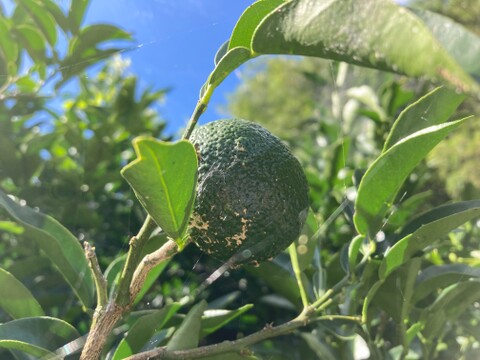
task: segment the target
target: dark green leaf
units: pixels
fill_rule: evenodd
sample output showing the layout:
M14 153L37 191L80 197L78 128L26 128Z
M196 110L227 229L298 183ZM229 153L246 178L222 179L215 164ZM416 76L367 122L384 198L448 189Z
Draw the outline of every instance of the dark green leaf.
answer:
M68 20L70 27L70 29L73 34L77 34L79 30L85 14L87 6L88 6L89 0L72 0L70 8L68 14Z
M203 315L201 323L200 337L202 338L216 331L224 326L245 312L253 308L253 304L247 304L235 310L220 310L214 309L206 310Z
M25 226L25 232L24 234L27 238L37 242L39 246L51 260L61 274L84 305L86 307L91 307L94 299L94 287L92 274L79 241L64 227L51 217L35 211L27 206L22 206L16 203L0 190L0 206L4 208L9 214Z
M284 0L261 0L255 2L246 9L238 20L232 33L228 47L229 50L238 47L250 48L253 35L260 22L271 12L286 1Z
M199 342L201 323L201 318L204 311L207 307L207 302L201 300L201 302L192 307L183 321L179 327L175 332L170 340L167 345L167 350L171 351L178 350L183 350L197 347Z
M173 143L165 142L147 137L140 137L132 141L138 158L122 169L121 173L133 189L137 197L142 205L161 228L172 238L177 241L181 241L185 233L192 210L195 195L197 176L197 157L194 147L190 142L183 140Z
M26 287L10 273L5 270L0 268L0 307L14 319L19 318L41 316L45 314L37 301Z
M462 91L478 92L478 86L449 55L432 35L428 28L411 12L391 1L351 0L335 0L324 2L304 0L286 2L267 16L256 29L252 42L253 53L264 54L291 54L322 57L383 70L398 72L413 76L425 76L431 79L438 79Z
M436 240L446 235L457 227L474 218L480 216L480 200L475 200L447 205L436 208L426 213L409 224L402 233L403 238L396 243L386 254L379 269L380 278L384 278L396 268L408 260L412 255L430 245Z
M384 145L384 152L403 138L415 132L433 125L444 123L455 111L465 98L465 96L445 87L440 87L435 89L409 106L399 115L392 128Z
M48 355L53 355L52 352L77 339L80 337L79 333L69 324L59 319L48 317L32 317L11 321L0 325L0 348L5 348L13 350L19 350L38 358Z
M366 172L361 181L355 203L355 211L354 220L357 231L361 234L368 234L372 239L380 229L384 221L384 216L388 211L405 179L427 154L445 137L452 131L464 122L468 118L443 124L432 126L417 132L400 141L379 156Z
M46 10L42 3L37 2L32 0L18 0L19 2L26 10L33 19L51 46L55 46L57 39L57 33L56 29L55 20L51 14Z
M113 356L112 360L118 360L123 359L131 355L138 353L149 341L154 334L163 328L166 323L182 306L178 303L174 303L166 306L162 309L141 317L132 325L124 339L122 339Z
M421 300L432 292L469 279L470 278L480 278L480 268L474 268L464 264L450 264L446 265L433 265L423 270L418 276L416 282L416 286L414 296L415 301Z
M480 75L480 63L478 60L480 57L480 38L460 24L445 16L425 10L417 9L412 9L413 12L422 19L425 24L448 53L461 65L466 72L476 75Z

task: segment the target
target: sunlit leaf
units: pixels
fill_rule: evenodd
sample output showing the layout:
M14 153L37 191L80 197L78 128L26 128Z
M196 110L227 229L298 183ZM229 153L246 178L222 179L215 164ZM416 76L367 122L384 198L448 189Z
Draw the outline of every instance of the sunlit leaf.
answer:
M73 34L78 33L86 11L89 1L90 0L75 0L71 1L71 5L68 14L68 22L70 25L70 29Z
M201 302L192 307L179 327L175 332L172 337L168 343L166 348L170 351L177 350L183 350L193 348L198 346L200 336L201 322L201 318L203 313L207 307L207 301L201 301Z
M0 307L14 319L19 318L40 316L44 315L43 310L37 301L26 287L10 273L5 270L0 268Z
M445 87L438 87L403 110L396 120L392 128L384 145L383 151L385 151L403 138L415 132L433 125L444 123L455 111L465 98L465 96Z
M138 353L149 341L154 334L163 328L166 323L182 306L178 303L173 303L166 306L162 309L141 317L131 326L126 336L122 339L115 352L111 360L118 360L123 359L131 355Z
M25 226L25 231L24 235L26 238L36 242L49 258L81 301L87 307L92 306L94 297L94 287L92 274L79 241L68 230L55 220L48 216L34 210L27 206L22 206L16 203L0 190L0 206L4 208L9 214Z
M27 51L31 58L36 62L41 62L45 61L46 57L46 48L45 39L43 35L40 30L32 25L24 24L19 24L13 29L19 41Z
M44 356L52 356L54 351L75 340L81 336L75 328L62 320L49 317L32 317L15 320L0 325L0 348L4 348L12 350L18 350L31 355L38 359Z
M444 138L468 118L460 120L433 126L420 130L398 142L377 158L364 175L360 183L355 204L355 211L354 220L357 231L361 234L368 234L372 239L381 228L385 215L391 206L400 188L407 177L426 155Z
M396 268L408 260L412 255L430 245L435 241L444 236L459 226L472 219L480 216L480 200L471 200L473 201L461 202L447 205L436 208L415 219L404 228L401 234L402 238L386 253L379 270L379 274L380 278L384 278Z
M312 209L309 210L307 217L301 233L297 240L295 242L297 249L297 253L300 270L303 271L310 266L316 249L318 244L318 239L314 235L318 230L319 226L314 213Z
M291 54L322 57L374 68L402 73L411 76L422 76L443 81L462 91L478 92L478 84L454 61L419 18L405 8L392 1L366 0L335 0L324 2L309 0L299 0L285 3L265 17L255 31L252 42L252 50L259 54Z
M21 5L23 6L33 19L51 46L55 46L57 39L57 33L56 29L55 20L51 14L46 10L42 3L37 2L32 0L18 0Z
M183 140L173 143L160 141L149 137L140 137L132 141L138 158L122 169L121 173L133 189L141 204L160 227L174 240L180 241L185 233L191 213L194 201L197 177L197 157L194 147L190 142Z
M200 338L204 337L216 331L247 311L254 307L252 304L248 304L234 310L224 310L210 309L205 311L202 318L201 323Z

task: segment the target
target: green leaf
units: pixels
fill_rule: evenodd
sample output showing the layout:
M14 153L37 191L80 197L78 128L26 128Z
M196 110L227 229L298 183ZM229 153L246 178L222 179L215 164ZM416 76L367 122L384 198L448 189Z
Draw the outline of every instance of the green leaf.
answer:
M381 264L379 271L380 278L385 278L396 268L408 260L412 255L430 245L436 240L445 235L459 226L472 219L480 216L480 200L469 201L446 205L433 209L414 220L404 228L401 234L402 238L387 252Z
M285 2L285 0L259 0L248 7L242 14L237 22L231 35L228 50L238 47L250 48L253 35L259 23L271 12Z
M45 39L43 35L38 28L31 25L25 24L20 24L13 29L19 41L27 51L31 58L36 62L43 63L46 59L46 48Z
M168 351L183 350L197 347L199 341L201 325L201 318L204 311L207 307L207 302L203 300L201 302L192 307L179 327L175 332L166 347Z
M247 311L254 307L252 304L248 304L234 310L224 310L210 309L205 311L202 318L201 324L200 337L202 338L216 331Z
M123 168L121 173L133 189L137 197L142 205L161 228L173 239L177 241L181 240L187 229L194 202L197 177L197 157L194 147L190 142L183 140L173 143L160 141L149 137L138 137L133 142L134 148L138 158Z
M318 243L318 239L315 235L319 228L319 226L314 213L310 208L304 225L301 234L295 242L297 249L297 253L300 270L303 271L310 266L316 250Z
M69 56L79 58L83 57L85 53L95 48L95 46L106 41L117 40L131 40L131 35L125 31L113 25L101 24L92 25L82 28L78 36L72 39L69 46Z
M0 17L0 50L4 57L6 63L15 63L17 60L19 51L17 42L13 39L10 33L10 29L7 22L4 18Z
M34 210L27 206L22 206L16 203L0 190L0 207L2 207L14 218L26 226L24 235L26 238L36 242L49 258L83 304L87 308L92 306L94 299L94 286L92 274L79 241L64 227L54 219L48 216Z
M403 138L426 127L443 123L452 115L465 98L465 96L454 91L443 87L439 87L430 92L402 111L395 122L384 145L383 153Z
M333 0L325 2L306 0L299 0L285 3L267 16L256 29L252 41L252 51L259 54L291 54L321 57L389 71L399 72L411 76L425 76L431 79L438 79L464 92L478 92L478 84L469 76L462 69L443 48L419 18L405 8L392 1L350 0Z
M12 350L18 350L39 358L47 355L51 356L53 352L80 337L79 333L69 324L59 319L48 317L31 317L16 320L0 324L0 348L4 348Z
M112 360L120 360L137 353L146 345L154 334L163 328L163 327L172 316L181 308L181 304L177 303L173 303L166 306L162 309L141 317L132 325L124 339L122 339L113 356Z
M87 6L88 6L89 0L72 0L70 8L68 14L68 22L70 25L70 29L73 34L77 34L79 30L85 14Z
M43 309L27 288L9 272L1 268L0 269L0 307L13 318L19 318L40 316L44 315Z
M403 139L380 155L368 169L360 183L355 204L354 224L359 234L368 234L372 239L380 229L384 220L384 216L392 205L398 192L404 181L410 173L420 162L439 142L468 118L439 125L435 125L419 131Z
M55 20L51 14L47 11L41 2L40 3L32 0L19 0L19 2L25 9L33 19L51 46L55 46L57 39L57 33L56 29Z
M228 46L229 42L228 40L224 42L217 51L214 58L214 62L215 66L219 63L222 58L224 57L228 50Z
M365 240L365 237L358 235L349 243L348 250L349 270L350 272L356 268L358 255L360 251L361 247Z
M465 71L473 75L480 75L480 63L478 60L480 57L480 38L475 34L460 24L447 17L434 12L420 9L411 9L416 15L422 19L425 24L447 52L460 64Z
M9 232L13 234L19 235L23 233L24 232L24 228L16 223L11 221L0 221L0 230L2 231Z
M55 20L55 21L66 34L67 30L68 32L69 26L67 18L61 9L54 1L50 0L43 0L42 2L44 7L48 10Z
M470 278L480 278L480 268L474 268L464 264L450 264L441 266L433 265L423 270L417 277L414 295L414 300L419 301L434 291L467 280Z

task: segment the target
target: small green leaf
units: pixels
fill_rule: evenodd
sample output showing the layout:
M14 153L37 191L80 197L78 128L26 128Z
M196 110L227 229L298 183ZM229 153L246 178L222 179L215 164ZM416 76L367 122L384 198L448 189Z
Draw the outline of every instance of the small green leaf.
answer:
M43 63L46 59L46 48L45 39L43 35L40 30L32 25L24 24L20 24L13 29L19 41L27 51L31 58L36 62Z
M222 58L224 57L228 50L228 46L229 42L228 40L224 42L217 51L216 55L215 53L214 62L215 66L219 63Z
M197 158L195 150L192 144L185 139L174 143L164 142L148 137L140 137L132 141L138 158L123 168L121 173L133 189L141 204L160 227L173 239L177 241L181 240L187 229L194 202L197 178Z
M79 241L68 230L55 220L48 216L34 210L27 206L22 206L16 203L0 190L0 207L2 207L13 217L25 226L25 231L24 236L36 242L49 258L81 301L85 307L91 307L94 299L94 286L92 274Z
M439 289L444 288L457 283L468 280L470 278L480 278L480 268L474 268L464 264L450 264L441 266L433 265L423 270L418 276L416 282L416 286L414 296L415 301L419 301L431 293Z
M166 347L168 351L183 350L197 347L199 342L201 325L201 318L203 313L207 307L207 302L204 300L192 307L179 327L175 332Z
M384 216L392 205L398 192L404 181L410 173L431 150L444 138L468 118L439 125L435 125L419 131L403 139L380 155L368 169L361 181L355 203L354 223L358 232L363 235L368 234L372 239L380 229L384 221Z
M350 272L356 268L358 255L360 251L362 245L365 240L365 236L358 235L351 241L348 247L349 270Z
M12 350L18 350L39 358L43 356L54 356L53 352L80 337L79 333L69 324L59 319L48 317L31 317L16 320L0 324L0 348L4 348Z
M55 46L57 39L57 33L56 29L55 20L51 14L47 11L42 3L31 0L19 0L19 2L26 10L33 19L51 46Z
M7 221L0 221L0 230L3 231L9 232L13 234L19 235L23 233L24 232L24 228L16 223L17 222Z
M166 306L162 309L141 317L132 325L124 339L122 339L113 356L112 360L120 360L137 353L146 345L154 334L163 328L163 327L172 316L181 308L181 304L177 303L173 303Z
M92 25L82 28L78 36L72 39L69 45L69 56L76 57L83 57L85 53L90 51L95 48L99 44L107 41L116 40L131 40L131 35L125 31L113 25L101 24L95 24L97 25Z
M13 39L10 33L10 29L7 22L4 18L0 17L0 50L3 54L6 62L16 62L17 60L19 51L17 42Z
M253 35L259 23L272 11L285 2L285 0L259 0L248 7L242 14L236 24L230 38L230 42L228 46L228 50L238 47L250 48Z
M61 9L54 1L50 0L43 0L42 2L44 7L48 10L55 20L55 21L65 33L69 30L69 26L67 18Z
M0 268L0 307L14 319L28 317L43 316L44 313L40 305L27 288L10 273L5 270Z
M205 311L202 318L201 324L200 337L202 338L216 331L224 326L245 312L253 308L253 304L247 304L235 310L224 310L210 309Z
M409 259L412 255L430 245L441 237L446 235L457 227L474 218L480 216L480 200L472 200L474 201L461 202L447 205L436 208L424 214L407 225L401 234L402 238L387 252L381 264L379 271L379 275L381 279L385 278L395 269Z
M384 145L383 153L384 152L403 138L415 132L430 126L444 123L455 111L465 98L465 96L454 91L443 87L439 87L430 92L403 110L396 120L392 128Z
M425 76L431 79L437 79L465 92L477 93L479 88L477 83L454 61L419 18L405 8L392 1L348 0L314 1L307 0L288 1L273 11L261 21L254 33L251 48L255 54L292 54L327 58L388 71L403 73L410 76Z

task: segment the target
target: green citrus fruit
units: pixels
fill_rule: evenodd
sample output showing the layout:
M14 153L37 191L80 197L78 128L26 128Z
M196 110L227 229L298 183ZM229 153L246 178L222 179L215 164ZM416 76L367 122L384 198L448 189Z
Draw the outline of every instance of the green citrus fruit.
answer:
M297 238L305 220L308 208L308 185L300 164L284 144L276 137L259 125L242 119L218 120L196 128L190 139L197 149L199 157L198 182L197 194L191 224L191 237L201 250L222 261L230 260L237 264L249 262L260 262L276 256Z

